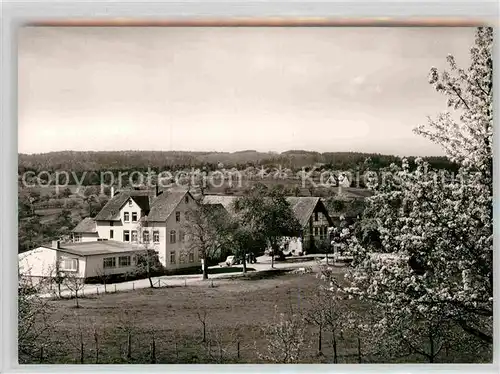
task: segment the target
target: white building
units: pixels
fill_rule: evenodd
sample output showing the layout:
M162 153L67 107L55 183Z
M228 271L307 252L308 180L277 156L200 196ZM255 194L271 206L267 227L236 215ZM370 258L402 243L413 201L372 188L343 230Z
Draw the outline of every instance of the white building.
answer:
M173 189L165 191L133 190L126 190L115 193L94 219L86 219L77 226L75 234L83 241L92 239L96 241L112 240L136 246L140 245L145 248L154 249L157 253L160 261L167 270L199 266L201 262L198 253L189 249L186 240L185 228L187 212L196 206L196 202L190 192L184 189ZM84 228L79 228L80 224Z
M144 252L144 249L136 247L135 248L125 243L114 241L93 241L65 244L61 245L59 241L54 241L51 246L42 246L18 255L20 274L31 277L33 280L55 276L57 271L74 274L76 277L85 279L97 277L103 274L110 275L121 275L133 272L136 264L136 255Z

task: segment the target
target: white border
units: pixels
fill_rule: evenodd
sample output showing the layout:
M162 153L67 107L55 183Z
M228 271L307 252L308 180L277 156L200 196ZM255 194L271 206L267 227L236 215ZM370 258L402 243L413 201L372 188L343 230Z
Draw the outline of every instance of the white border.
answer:
M17 245L17 95L17 56L15 28L20 24L45 18L92 17L162 18L177 17L188 19L194 17L215 17L219 18L250 17L422 17L472 17L495 22L499 14L498 0L439 1L429 0L425 3L397 1L290 1L286 2L268 1L221 1L217 2L187 1L140 2L126 0L121 2L107 1L100 2L59 0L51 2L45 1L12 1L2 3L1 57L2 65L1 80L0 175L0 236L1 247L0 256L1 281L0 286L1 323L0 328L0 373L26 372L36 373L61 372L81 373L91 371L103 372L110 371L137 372L182 372L186 371L219 372L269 372L273 371L304 372L364 372L405 373L434 371L449 372L498 372L499 335L498 314L499 286L495 288L494 306L495 314L494 345L497 349L493 364L475 365L428 364L422 365L297 365L293 366L273 365L60 365L54 366L40 365L18 366L17 361L16 323ZM497 35L496 23L495 28L495 55L494 64L495 87L499 87ZM495 147L494 163L495 175L494 189L496 197L498 190L498 148ZM497 284L500 257L497 251L499 241L495 240L495 284ZM495 203L494 236L498 239L500 227L496 224L500 206ZM499 136L495 130L495 144L498 144ZM495 115L498 107L496 101Z

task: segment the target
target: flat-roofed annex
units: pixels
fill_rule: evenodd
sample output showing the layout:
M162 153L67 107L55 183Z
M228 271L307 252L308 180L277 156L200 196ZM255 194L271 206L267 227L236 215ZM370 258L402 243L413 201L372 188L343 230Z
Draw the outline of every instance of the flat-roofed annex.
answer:
M101 241L96 241L76 243L72 243L62 244L59 249L51 248L52 249L80 256L84 256L108 254L114 254L132 252L136 252L144 250L141 244L130 243L108 240Z

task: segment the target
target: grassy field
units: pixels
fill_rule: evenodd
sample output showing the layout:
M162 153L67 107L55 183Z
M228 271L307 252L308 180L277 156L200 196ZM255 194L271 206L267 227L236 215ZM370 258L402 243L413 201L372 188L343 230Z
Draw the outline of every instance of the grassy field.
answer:
M241 279L216 279L212 282L201 281L184 286L140 290L89 297L80 300L80 308L75 308L75 300L56 300L52 302L55 309L51 316L52 321L57 321L55 328L50 334L40 358L39 352L33 352L33 357L22 362L30 363L151 363L154 339L154 363L262 363L258 353L264 353L266 347L265 330L268 323L272 322L276 311L288 313L307 313L311 306L310 300L316 293L321 282L314 273L304 274L294 274L282 271L250 273ZM309 346L303 350L305 363L333 363L333 348L331 336L328 331L323 331L322 344L323 355L318 355L318 327L307 324L306 337ZM358 363L357 336L343 336L338 342L339 363ZM447 357L445 361L466 362L477 361L478 357L466 353L458 357ZM418 362L423 360L416 357L406 357L405 362ZM203 342L203 318L205 314L206 341ZM131 342L130 357L127 357L129 334ZM338 269L338 276L343 277L342 269ZM370 361L370 357L363 357L363 362ZM98 346L98 358L95 352Z
M81 359L80 332L84 341L84 363L95 363L95 331L98 335L99 363L149 363L151 355L152 336L155 336L156 363L260 362L256 351L265 347L263 330L274 317L276 308L280 311L305 311L309 306L308 298L315 293L320 282L314 274L295 275L297 274L267 273L266 279L260 279L263 273L250 273L245 278L231 279L218 279L213 282L200 282L195 285L142 290L97 296L80 300L80 308L76 309L74 300L58 300L53 302L56 309L52 316L53 320L58 321L56 329L52 332L42 360L47 363L79 363ZM325 357L316 357L316 344L312 346L307 354L310 362L330 362L331 347L327 341L329 336L324 336L323 349ZM127 343L127 328L132 329L132 359L126 359ZM197 313L202 317L206 311L206 343L202 342L203 333L202 324ZM316 329L312 326L308 333L310 339L316 341ZM342 353L353 353L353 342L345 341L344 346L352 348ZM40 359L34 359L32 363L38 363ZM238 359L238 340L240 353Z

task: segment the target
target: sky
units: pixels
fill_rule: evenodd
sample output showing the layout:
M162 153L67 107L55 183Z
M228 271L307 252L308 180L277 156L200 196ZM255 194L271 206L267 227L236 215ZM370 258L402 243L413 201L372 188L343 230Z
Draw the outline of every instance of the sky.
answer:
M436 92L428 82L430 67L446 68L446 56L451 52L460 66L468 67L469 51L474 39L474 28L321 27L297 28L235 27L26 27L19 30L18 49L19 153L38 153L66 150L98 151L103 150L166 150L221 151L255 150L280 152L295 149L329 152L353 151L415 156L442 155L440 148L411 131L446 108L446 98Z

